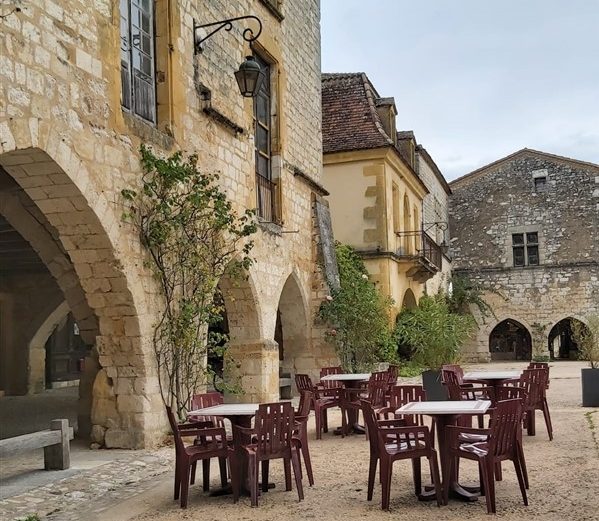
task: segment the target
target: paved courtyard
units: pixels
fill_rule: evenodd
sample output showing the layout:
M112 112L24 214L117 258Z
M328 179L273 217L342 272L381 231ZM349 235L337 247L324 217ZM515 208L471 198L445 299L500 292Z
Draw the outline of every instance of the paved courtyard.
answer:
M312 420L310 442L316 483L313 488L305 487L305 500L298 504L296 492L284 493L282 470L278 464L271 465L272 480L278 485L261 499L259 509L251 509L248 497L235 506L229 496L212 498L201 492L201 487L191 487L189 508L183 512L172 499L172 469L173 449L168 447L153 451L90 451L79 449L74 450L73 468L65 473L26 472L27 465L39 466L41 458L32 457L2 461L2 490L9 486L24 491L0 500L0 520L6 521L37 512L40 518L53 520L170 521L189 519L229 521L244 519L287 520L315 518L361 520L389 518L429 520L444 519L487 519L484 501L468 504L453 501L440 509L430 503L420 503L414 496L409 462L399 462L395 465L391 496L391 514L380 511L380 489L375 489L374 502L368 503L365 498L368 457L368 445L362 437L337 438L327 433L320 442L314 439ZM512 520L530 519L559 520L599 520L599 410L580 408L580 362L553 363L549 399L556 439L549 443L541 415L538 416L536 438L523 437L530 478L529 507L523 506L513 469L504 464L504 479L497 487L497 518ZM466 461L459 471L464 482L476 481L477 473L473 465ZM484 369L522 367L518 362L477 366ZM340 414L332 413L330 424L339 425ZM21 469L6 479L8 469L17 467ZM217 487L218 471L213 468L213 485ZM35 481L41 474L45 479L38 487Z

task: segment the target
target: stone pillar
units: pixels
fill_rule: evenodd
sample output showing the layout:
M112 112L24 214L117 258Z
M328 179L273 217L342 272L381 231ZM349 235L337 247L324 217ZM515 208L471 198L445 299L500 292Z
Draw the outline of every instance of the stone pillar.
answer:
M225 360L225 378L232 386L239 387L241 392L237 393L227 393L226 401L231 403L248 402L262 403L279 401L279 358L278 345L274 340L266 339L252 340L242 343L233 341L229 346Z

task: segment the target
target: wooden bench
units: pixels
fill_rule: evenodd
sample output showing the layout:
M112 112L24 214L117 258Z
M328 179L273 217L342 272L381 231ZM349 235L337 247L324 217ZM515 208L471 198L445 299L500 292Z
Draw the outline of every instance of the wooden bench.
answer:
M70 468L70 440L74 438L73 428L69 426L67 419L51 420L50 429L5 439L0 440L0 458L6 458L18 453L24 452L35 449L44 448L44 466L45 470L62 470Z

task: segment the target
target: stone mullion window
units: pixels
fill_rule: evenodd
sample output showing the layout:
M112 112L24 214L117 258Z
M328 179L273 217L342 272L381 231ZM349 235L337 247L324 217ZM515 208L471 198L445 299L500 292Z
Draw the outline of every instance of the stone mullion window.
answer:
M530 232L524 233L512 234L513 265L516 267L533 266L539 265L539 253L538 232Z
M121 68L122 104L123 108L130 111L148 121L156 123L155 47L154 36L154 0L120 0L121 61Z

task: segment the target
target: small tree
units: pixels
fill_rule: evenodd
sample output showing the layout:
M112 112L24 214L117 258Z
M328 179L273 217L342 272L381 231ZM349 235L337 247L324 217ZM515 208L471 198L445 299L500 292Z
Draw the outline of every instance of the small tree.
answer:
M447 300L443 294L432 296L422 296L416 308L403 310L398 317L395 332L398 343L410 346L413 354L412 359L416 364L434 371L441 369L442 365L456 362L459 356L459 350L475 328L476 324L471 314L459 314L451 311Z
M599 314L594 314L587 317L587 324L577 320L571 320L573 337L578 346L580 358L589 362L590 366L595 369L599 368Z
M166 158L157 157L148 147L142 145L140 149L143 173L141 191L122 190L127 208L124 217L135 225L139 232L141 241L149 253L149 265L161 289L162 308L160 318L155 326L153 343L163 401L182 417L193 394L203 385L210 370L205 363L211 345L222 345L222 338L212 340L208 338L208 323L219 319L223 305L214 299L217 283L224 274L239 276L252 262L249 255L254 243L249 238L257 229L251 210L238 217L225 194L218 185L218 175L199 172L196 155L184 158L179 151Z
M494 316L494 311L486 301L483 296L485 292L488 292L496 294L507 300L500 292L492 288L489 288L463 275L453 275L450 280L451 290L446 296L449 308L452 313L467 314L471 314L471 306L475 306L479 311L483 320L490 316Z
M392 305L392 300L381 295L373 283L369 281L368 274L363 261L351 247L337 243L335 249L339 271L340 285L339 289L333 291L321 305L318 315L332 327L326 334L328 340L334 345L344 370L351 372L371 370L376 363L383 361L392 361L394 357L394 347L389 319Z

